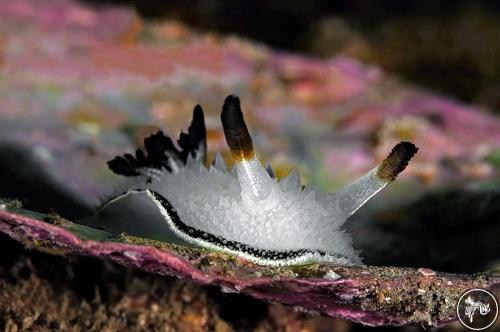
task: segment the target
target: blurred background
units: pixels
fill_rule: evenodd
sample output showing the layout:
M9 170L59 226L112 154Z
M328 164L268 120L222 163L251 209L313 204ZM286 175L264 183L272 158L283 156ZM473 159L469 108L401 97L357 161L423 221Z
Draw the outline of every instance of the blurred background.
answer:
M500 35L499 4L493 1L451 1L447 0L401 1L392 0L372 1L272 1L213 1L209 0L171 1L168 6L152 1L108 1L104 3L126 4L134 6L141 16L151 20L175 19L203 31L212 31L224 34L235 34L269 46L275 49L285 50L327 58L340 54L351 56L363 62L375 64L410 81L468 102L472 102L487 106L497 113L500 109L499 100L500 53L498 43ZM102 4L102 1L89 1L90 4Z
M138 1L0 0L0 197L20 200L26 208L41 212L56 212L71 220L93 213L91 209L121 181L106 168L106 160L141 146L143 137L161 128L174 137L190 123L193 106L201 103L207 116L209 160L220 150L231 164L219 121L221 105L226 94L239 94L260 159L273 162L279 178L298 168L304 182L330 192L358 177L384 158L394 144L408 139L421 148L416 158L399 179L354 216L347 225L367 264L430 268L455 273L499 271L500 233L500 117L500 4L490 1L215 1ZM1 258L0 279L14 301L11 307L0 307L0 327L23 326L25 318L35 326L50 329L50 323L64 321L68 329L159 329L169 325L174 330L214 330L360 331L368 328L324 317L319 317L178 281L151 276L93 260L80 259L70 263L61 258L27 251L3 235L0 240L12 248ZM160 306L166 301L179 310L151 315L153 299ZM29 288L51 295L30 305ZM96 271L93 278L79 278L78 271ZM78 318L81 312L97 318L92 323ZM63 298L68 301L64 312L56 304ZM34 318L30 308L37 308L44 318Z

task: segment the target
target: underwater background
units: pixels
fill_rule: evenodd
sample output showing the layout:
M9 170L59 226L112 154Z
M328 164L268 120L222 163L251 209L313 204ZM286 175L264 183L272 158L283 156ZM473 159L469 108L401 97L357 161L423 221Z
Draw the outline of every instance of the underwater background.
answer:
M204 105L207 126L209 162L219 150L230 160L218 118L225 95L239 94L260 160L273 162L279 178L298 167L303 182L331 192L365 173L384 158L395 143L408 139L420 147L419 153L399 179L358 212L345 224L367 265L424 268L451 273L500 273L500 5L486 1L404 1L252 1L136 1L0 0L0 198L18 200L25 209L75 220L88 214L120 180L107 169L106 160L141 146L144 137L161 128L173 137L188 126L194 104ZM0 328L6 331L42 330L107 331L123 330L194 331L364 331L370 327L240 295L170 277L160 276L93 258L55 256L28 248L0 233ZM456 321L440 328L448 332L462 329ZM422 329L417 326L382 328L409 331Z

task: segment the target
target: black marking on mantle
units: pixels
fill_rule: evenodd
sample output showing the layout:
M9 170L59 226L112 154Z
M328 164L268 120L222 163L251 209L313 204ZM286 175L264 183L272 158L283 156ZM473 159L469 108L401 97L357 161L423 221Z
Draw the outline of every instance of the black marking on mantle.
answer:
M283 260L290 260L307 254L318 253L321 255L326 255L326 253L318 250L313 251L306 249L279 251L275 250L257 249L249 245L235 241L227 240L222 237L206 232L197 229L187 225L183 222L181 220L169 201L159 193L145 188L144 192L149 191L155 199L159 201L168 213L174 226L181 232L192 238L208 242L218 247L239 252L261 259L278 261Z

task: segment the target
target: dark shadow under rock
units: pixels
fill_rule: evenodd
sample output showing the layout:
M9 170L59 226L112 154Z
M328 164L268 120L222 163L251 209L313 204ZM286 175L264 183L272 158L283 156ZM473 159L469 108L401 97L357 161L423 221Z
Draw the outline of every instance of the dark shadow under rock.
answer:
M54 210L67 218L73 219L81 217L92 213L92 207L86 200L69 190L67 185L65 185L48 173L44 164L40 157L35 152L35 147L26 147L6 142L0 142L0 172L1 176L0 187L0 197L16 199L20 200L26 208L44 213Z
M415 267L426 266L433 269L455 273L473 273L490 269L498 263L500 248L500 190L478 191L449 190L448 191L431 193L404 207L394 210L379 212L370 222L358 220L356 227L372 228L372 238L363 239L359 247L363 252L367 265L389 265Z

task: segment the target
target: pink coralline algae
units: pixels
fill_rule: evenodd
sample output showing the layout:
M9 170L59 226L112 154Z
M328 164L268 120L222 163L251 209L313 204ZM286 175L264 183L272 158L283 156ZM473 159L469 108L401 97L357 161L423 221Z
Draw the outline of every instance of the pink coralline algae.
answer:
M428 269L419 269L383 267L344 267L327 264L317 264L293 267L265 267L232 256L125 236L105 240L105 233L89 230L65 220L52 217L52 224L16 212L9 212L9 207L4 207L4 211L0 211L0 231L30 247L64 255L83 255L106 259L129 266L133 266L149 272L191 280L202 285L216 285L226 292L242 293L262 300L281 303L372 326L391 325L425 324L438 327L455 319L455 303L466 289L481 287L495 291L500 284L500 276L481 276L455 275L435 272ZM92 241L91 237L100 238Z

